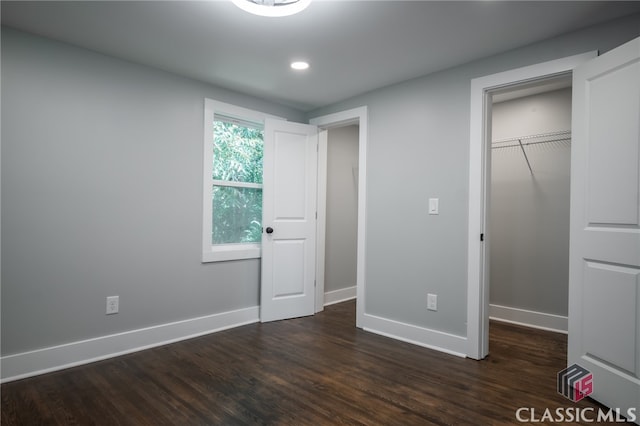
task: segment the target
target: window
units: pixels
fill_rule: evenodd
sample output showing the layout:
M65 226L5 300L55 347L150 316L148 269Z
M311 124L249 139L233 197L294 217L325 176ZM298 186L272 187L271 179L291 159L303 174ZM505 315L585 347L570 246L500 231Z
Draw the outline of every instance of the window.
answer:
M203 262L256 258L260 258L260 244L262 233L262 168L263 146L263 127L266 114L206 99L205 104L205 113L203 215Z
M262 172L263 138L262 126L214 114L212 193L212 244L259 243L261 238L262 202Z

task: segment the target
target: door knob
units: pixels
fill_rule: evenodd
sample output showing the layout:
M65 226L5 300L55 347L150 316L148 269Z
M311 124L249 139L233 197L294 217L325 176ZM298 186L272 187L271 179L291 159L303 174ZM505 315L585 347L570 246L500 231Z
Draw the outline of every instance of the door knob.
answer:
M272 234L274 232L273 228L269 227L266 228L266 233L268 234Z

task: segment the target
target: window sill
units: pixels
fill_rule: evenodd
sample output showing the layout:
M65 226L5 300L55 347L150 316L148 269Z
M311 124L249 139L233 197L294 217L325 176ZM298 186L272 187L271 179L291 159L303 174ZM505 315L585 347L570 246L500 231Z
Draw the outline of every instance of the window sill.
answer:
M203 251L202 259L202 263L218 262L225 261L249 259L261 258L261 251L260 244L224 244L226 245L211 246Z

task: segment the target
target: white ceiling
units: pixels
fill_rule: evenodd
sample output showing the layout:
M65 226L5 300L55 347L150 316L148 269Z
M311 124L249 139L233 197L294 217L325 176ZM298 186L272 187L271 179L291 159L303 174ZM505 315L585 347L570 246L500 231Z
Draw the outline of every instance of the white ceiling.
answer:
M268 99L306 111L333 103L368 91L512 49L601 22L640 11L640 2L588 1L470 1L314 0L308 8L298 15L280 18L264 18L251 15L239 9L228 0L203 1L16 1L1 1L2 24L252 95ZM303 73L291 71L288 64L296 58L310 61L311 68Z

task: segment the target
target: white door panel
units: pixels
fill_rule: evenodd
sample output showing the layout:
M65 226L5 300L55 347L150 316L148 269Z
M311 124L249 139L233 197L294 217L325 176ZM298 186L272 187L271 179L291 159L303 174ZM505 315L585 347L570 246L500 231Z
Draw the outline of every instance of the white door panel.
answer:
M277 201L274 206L274 220L306 220L306 165L307 147L305 143L306 135L301 136L305 139L300 139L301 135L296 133L286 133L278 130L274 135L274 195Z
M275 299L286 297L299 296L304 295L305 288L304 283L305 259L305 240L299 240L285 239L273 242L273 261L274 265L273 284L273 292L272 297Z
M626 265L633 265L640 257L640 230L628 227L624 228L586 226L582 238L584 245L584 258L589 259L597 259L601 261Z
M569 285L569 333L568 364L577 363L593 373L593 397L611 408L620 408L623 415L629 408L640 409L640 138L640 37L574 69L573 91L570 272Z
M262 261L261 303L261 322L311 315L314 313L315 296L314 292L316 247L317 135L317 128L313 126L279 120L266 120L265 125L264 153L263 216Z
M592 76L586 83L586 101L590 107L587 111L589 146L587 219L590 224L602 224L639 225L638 159L639 155L638 134L640 103L638 92L638 83L640 79L640 63L635 62L616 69L606 70L601 74ZM612 137L616 137L615 150L611 145ZM635 87L628 84L635 81ZM619 186L618 182L626 182Z
M585 262L583 298L583 310L584 314L583 327L583 350L588 356L597 358L616 366L633 374L637 373L635 356L637 324L636 313L638 309L637 296L637 287L639 271L635 269L600 263ZM601 313L607 311L607 316Z

